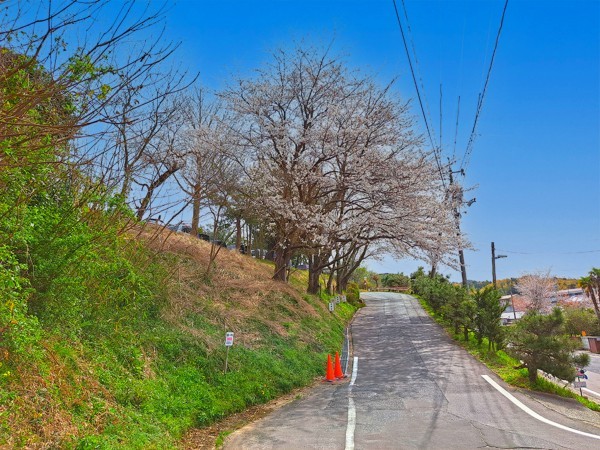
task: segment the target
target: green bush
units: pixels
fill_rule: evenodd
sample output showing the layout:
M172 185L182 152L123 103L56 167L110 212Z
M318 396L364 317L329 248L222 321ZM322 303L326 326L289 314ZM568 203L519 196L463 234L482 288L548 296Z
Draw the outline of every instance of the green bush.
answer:
M501 315L506 308L506 304L500 301L501 294L491 286L485 288L470 292L475 305L475 311L473 323L473 330L480 346L485 337L488 341L488 345L489 349L499 349L503 347L504 333L504 329L501 324Z
M563 311L565 319L565 332L572 336L580 335L583 331L589 336L596 336L600 335L600 323L595 313L592 309L584 309L576 307L565 307Z
M510 352L518 359L523 361L523 365L528 369L530 383L536 383L538 370L542 370L561 379L571 381L576 377L575 365L584 366L589 364L589 354L575 355L573 352L577 345L565 334L564 321L564 316L559 308L555 308L550 315L543 315L536 312L529 312L513 326L509 334Z
M448 300L456 295L456 287L449 282L445 277L439 275L433 278L431 278L423 274L411 280L411 288L414 293L424 298L435 312L439 312Z
M402 273L397 274L384 274L381 279L382 286L387 287L409 287L410 283L410 278Z
M350 282L347 287L346 294L347 300L350 304L355 305L355 306L360 304L361 302L360 296L360 292L358 284L354 282Z
M39 341L41 331L37 318L28 314L28 299L32 291L28 280L20 274L26 267L18 261L16 256L8 247L4 246L0 248L0 354L0 360L11 358L11 354L24 355L31 351L31 347Z

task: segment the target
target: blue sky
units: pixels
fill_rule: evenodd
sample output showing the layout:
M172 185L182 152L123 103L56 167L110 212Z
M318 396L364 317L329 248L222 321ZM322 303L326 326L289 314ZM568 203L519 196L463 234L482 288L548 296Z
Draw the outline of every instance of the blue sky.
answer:
M600 70L600 1L510 0L490 81L478 127L478 136L466 169L465 186L477 186L471 194L478 199L463 218L463 228L477 250L466 252L468 279L491 279L490 242L495 241L498 252L509 257L496 262L498 277L518 276L531 271L549 270L556 276L579 277L600 264ZM270 51L302 42L318 46L332 45L334 54L343 55L349 66L375 75L383 84L398 76L396 89L403 98L412 99L420 133L425 131L393 7L392 0L298 1L208 1L178 0L167 13L167 37L183 43L175 57L178 65L200 72L203 85L218 90L238 76L248 76L269 59ZM453 156L457 101L461 97L456 157L461 161L469 137L478 95L482 90L505 0L452 1L405 0L431 120L437 137L440 132L440 83L442 87L442 138L444 157ZM382 272L414 271L421 262L385 260L367 263L370 269ZM453 280L460 280L460 274L446 268Z

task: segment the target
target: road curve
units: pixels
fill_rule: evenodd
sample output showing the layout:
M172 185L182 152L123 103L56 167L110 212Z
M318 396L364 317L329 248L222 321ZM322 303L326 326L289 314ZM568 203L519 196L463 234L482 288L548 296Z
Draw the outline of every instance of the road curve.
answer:
M522 404L548 420L579 431L600 436L600 414L589 411L574 401L539 395L526 395L509 388L484 366L451 340L440 327L429 318L414 298L405 294L385 293L362 294L368 306L359 311L352 326L354 356L358 358L356 378L352 386L348 381L333 385L324 384L315 388L309 395L286 406L267 417L232 434L225 443L225 449L447 449L504 448L583 449L600 447L600 440L560 429L532 417L506 398L481 376L487 375L513 394Z

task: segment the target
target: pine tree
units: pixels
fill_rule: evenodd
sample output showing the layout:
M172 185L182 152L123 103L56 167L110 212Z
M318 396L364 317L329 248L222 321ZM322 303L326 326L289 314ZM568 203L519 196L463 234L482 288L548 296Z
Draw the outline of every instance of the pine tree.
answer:
M576 346L565 333L564 318L560 309L555 308L550 315L544 315L533 311L526 314L512 329L509 338L511 352L514 356L523 361L523 366L527 368L530 382L535 383L537 379L538 370L542 370L552 375L571 382L576 377L575 365L584 366L590 363L588 354L576 355L573 352Z

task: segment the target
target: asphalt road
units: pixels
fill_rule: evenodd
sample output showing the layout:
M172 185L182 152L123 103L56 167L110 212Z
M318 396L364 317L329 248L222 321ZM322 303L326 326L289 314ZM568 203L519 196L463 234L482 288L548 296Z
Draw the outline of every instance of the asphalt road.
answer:
M440 449L509 448L577 449L600 448L600 440L555 427L529 415L494 388L482 375L488 375L532 411L554 423L600 437L600 414L590 411L573 401L542 395L524 394L509 387L446 336L443 330L428 317L414 298L403 294L387 293L370 293L363 295L368 305L359 311L352 326L354 357L358 358L353 380L318 386L308 395L287 405L269 416L234 433L226 440L225 449Z

